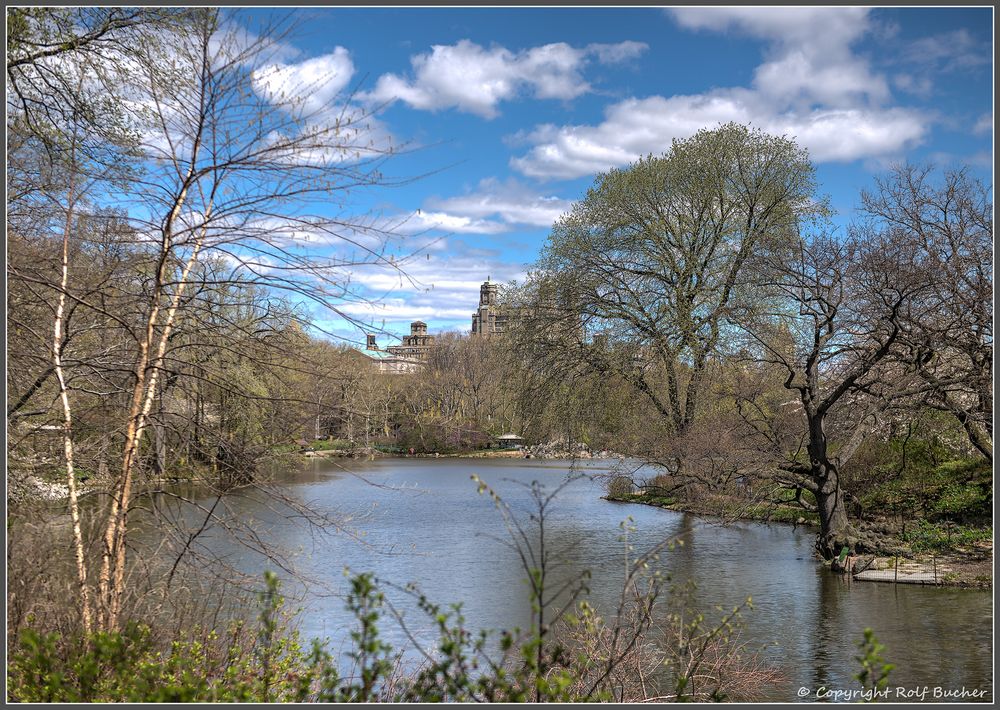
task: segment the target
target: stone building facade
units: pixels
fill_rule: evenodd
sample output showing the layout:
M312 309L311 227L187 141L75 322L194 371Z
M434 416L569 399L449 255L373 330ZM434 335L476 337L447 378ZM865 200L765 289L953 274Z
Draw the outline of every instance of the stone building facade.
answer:
M489 278L481 285L479 307L472 315L471 332L472 336L486 336L504 332L509 324L510 316L508 309L499 304L498 298L499 290L499 284L491 282Z
M388 373L399 374L418 371L423 365L430 350L434 346L435 336L427 334L427 324L422 321L415 321L411 323L409 335L403 336L401 344L389 346L383 350L378 347L375 334L367 334L366 354L378 367L379 371Z

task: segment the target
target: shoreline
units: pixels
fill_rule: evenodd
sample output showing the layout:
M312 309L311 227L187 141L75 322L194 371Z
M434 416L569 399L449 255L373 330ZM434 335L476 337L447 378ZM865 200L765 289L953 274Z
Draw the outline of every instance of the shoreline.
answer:
M738 515L729 515L707 507L678 501L664 502L660 500L647 500L637 497L614 496L609 494L601 498L613 503L645 505L693 515L704 518L715 518L732 522L753 522L790 525L794 528L800 527L818 528L819 522L803 516L804 511L792 510L796 515L794 520L789 516L781 515L777 518L773 515L775 509L770 510L770 514L747 514L746 509ZM777 509L783 511L790 509Z
M866 555L861 557L870 558L864 569L851 575L852 581L926 585L953 588L992 589L993 583L992 566L992 545L978 550L955 549L937 553L915 552L901 548L899 555ZM772 516L743 514L731 517L677 501L665 502L629 497L605 495L602 499L615 503L644 505L694 515L700 518L708 517L739 522L777 523L787 525L817 528L818 522L800 518L796 521L776 519Z
M504 458L534 460L621 460L629 457L611 452L586 452L587 455L565 451L536 453L529 450L519 449L499 449L471 450L455 452L418 452L412 453L384 452L377 449L362 449L335 449L316 451L289 452L282 455L300 456L307 458L397 458L401 459L418 458L428 459L445 458L479 459L484 458Z

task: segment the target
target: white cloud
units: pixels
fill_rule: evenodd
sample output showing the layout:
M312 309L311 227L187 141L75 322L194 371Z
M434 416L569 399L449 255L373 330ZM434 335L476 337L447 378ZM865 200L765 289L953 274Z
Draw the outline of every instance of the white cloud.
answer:
M593 44L580 50L565 43L553 43L515 52L501 46L485 48L464 38L453 45L434 45L429 53L419 54L411 58L413 77L408 79L395 74L383 74L366 98L377 103L402 101L417 109L433 111L452 108L489 118L498 116L498 104L529 92L536 98L569 100L588 92L591 88L580 72L592 56L602 63L616 63L638 56L647 46L641 43L629 41L616 44Z
M989 135L993 130L993 117L992 113L985 113L976 122L972 128L972 132L977 135Z
M338 101L353 76L355 69L348 50L339 46L330 53L292 64L276 63L255 70L252 75L253 88L259 95L272 103L295 102L307 116L325 110Z
M787 135L794 138L810 151L812 158L820 162L834 161L845 162L872 156L884 156L898 153L918 143L926 132L926 122L923 116L911 110L899 108L881 110L843 109L815 110L805 117L791 114L776 117L767 124L766 130Z
M861 36L867 28L869 7L683 7L671 9L667 11L680 26L688 29L718 31L736 30L762 39L777 40L799 45L809 43L826 46L839 46L847 44Z
M929 97L933 90L933 82L928 76L918 76L908 73L901 73L893 76L893 83L896 88L907 93L923 98Z
M382 218L376 221L381 231L413 242L414 238L421 238L421 249L432 246L440 248L442 234L461 234L494 235L513 231L519 227L548 228L563 214L571 208L573 202L554 196L542 195L513 179L502 182L494 178L488 178L480 181L475 191L448 198L431 198L426 201L423 209Z
M596 57L598 62L602 64L616 64L635 59L648 49L648 45L642 42L630 41L625 41L618 43L611 44L597 43L589 44L586 49Z
M927 117L915 110L886 106L890 94L887 79L872 72L866 61L854 56L849 46L869 30L868 8L676 8L668 11L682 27L715 31L734 30L770 41L764 62L757 67L751 87L720 88L702 94L632 98L607 107L604 120L596 125L543 125L522 136L531 146L526 154L511 159L511 165L525 175L541 179L570 179L625 165L648 153L663 153L675 138L688 138L698 130L733 120L796 139L816 161L842 161L895 155L919 142L927 132Z
M955 169L960 169L972 166L988 170L992 168L994 163L992 150L987 149L969 154L957 154L952 152L940 151L935 151L928 156L928 160L933 164L937 166Z
M508 227L502 223L491 220L481 219L475 219L471 217L443 212L429 212L421 210L408 218L405 227L419 231L434 230L457 233L480 234L497 234L507 231Z
M845 56L839 60L799 49L795 49L757 68L754 79L754 87L763 94L778 101L840 105L859 103L865 101L882 102L890 96L885 78L871 74L866 62Z
M515 180L501 182L492 177L480 181L476 191L446 199L432 199L427 202L428 206L446 213L480 219L489 217L498 218L506 231L517 225L548 228L563 214L571 208L572 202L558 197L541 195Z
M778 100L814 102L839 105L861 101L882 101L889 97L885 79L873 74L865 61L851 55L850 46L870 29L869 8L805 7L792 8L774 7L726 8L676 8L669 11L681 27L718 31L732 30L771 41L768 60L755 71L754 85L761 93Z
M901 54L900 59L942 72L965 70L990 64L993 54L992 49L988 43L978 40L964 28L954 31L919 39L909 43Z
M295 133L289 134L273 130L267 137L267 147L271 151L267 158L287 165L308 166L333 166L361 162L392 153L398 145L389 129L374 113L353 104L342 106L329 106L327 111L318 111L307 120L298 125L294 123L287 127Z
M209 53L212 57L214 65L219 66L234 62L251 70L264 64L289 62L301 56L302 51L288 43L281 40L282 33L280 29L263 36L256 34L239 22L235 21L235 16L231 15L223 21L221 31L213 33L209 40ZM169 42L165 42L163 46L169 46Z
M398 325L415 320L433 321L438 320L454 321L465 318L474 310L474 306L467 309L459 307L444 307L434 304L420 306L413 303L411 299L398 298L382 299L376 303L367 303L361 302L344 304L338 308L343 312L354 317L371 321L384 320L387 324L394 323Z
M898 152L920 140L926 129L920 114L904 109L814 109L803 112L789 110L779 114L770 112L751 91L730 90L701 95L631 99L610 106L605 113L605 121L595 126L542 126L528 137L536 144L525 156L512 159L511 165L525 175L541 179L568 179L588 175L632 162L649 153L661 153L668 149L673 139L690 137L700 129L731 121L753 125L767 132L786 135L808 149L812 158L818 161L849 161L868 156Z

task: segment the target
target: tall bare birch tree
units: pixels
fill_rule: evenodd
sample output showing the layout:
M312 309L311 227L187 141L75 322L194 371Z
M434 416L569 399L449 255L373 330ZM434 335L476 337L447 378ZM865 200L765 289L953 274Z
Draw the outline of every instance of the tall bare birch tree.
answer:
M172 332L184 315L184 300L195 266L206 253L218 254L256 275L256 281L270 288L286 290L332 308L349 293L344 273L358 258L310 247L310 241L328 244L356 237L364 225L310 211L329 201L332 194L386 182L379 165L392 149L369 139L372 117L349 103L349 96L339 97L340 103L315 106L310 99L320 86L275 85L274 75L281 72L270 57L273 37L253 37L226 27L217 11L197 12L188 35L172 51L171 81L164 82L162 55L140 56L138 70L146 72L148 96L142 98L151 121L146 139L148 174L128 211L146 239L154 268L138 340L120 471L114 485L105 528L99 587L105 629L119 626L127 565L125 542L141 446L148 425ZM379 260L378 239L361 246L365 260Z
M352 191L393 184L381 170L395 149L379 135L375 118L344 92L321 104L314 97L328 95L327 84L345 85L345 77L323 76L307 85L295 83L279 60L281 28L246 29L220 11L200 8L147 27L141 41L125 42L116 33L135 30L131 18L121 27L117 13L94 18L98 33L84 32L80 42L52 56L14 45L27 59L13 67L27 100L11 105L22 120L37 107L31 81L51 71L53 62L86 64L88 50L114 57L114 66L103 70L117 78L115 119L132 139L106 163L122 170L95 183L83 201L78 188L56 190L51 156L65 141L51 136L63 124L53 118L50 131L23 130L22 198L17 211L25 234L24 255L7 269L29 300L57 315L48 351L54 367L32 368L7 418L47 416L46 395L53 377L66 397L63 418L69 423L72 397L86 398L106 433L100 451L119 457L98 483L109 495L89 523L100 539L95 559L81 559L82 615L104 631L122 627L133 555L127 551L129 516L146 481L151 457L162 463L164 392L175 392L203 423L201 390L231 387L233 395L269 396L253 393L231 373L213 374L206 361L245 360L241 343L226 340L228 334L257 347L293 342L294 318L308 319L311 308L345 316L338 305L357 297L349 274L361 265L399 266L384 255L389 235L349 205ZM65 222L63 230L49 230L38 222L37 202L58 193ZM109 275L97 278L74 268L74 255L109 260ZM49 239L60 231L61 255L50 268L32 264L29 253L47 253ZM32 15L35 31L21 33L36 45L52 18ZM88 147L109 148L108 138L88 124ZM74 475L72 441L65 449L68 477ZM57 105L51 116L74 114ZM66 344L72 343L74 354L67 362ZM156 427L157 442L150 442L149 429ZM177 388L179 376L192 384Z

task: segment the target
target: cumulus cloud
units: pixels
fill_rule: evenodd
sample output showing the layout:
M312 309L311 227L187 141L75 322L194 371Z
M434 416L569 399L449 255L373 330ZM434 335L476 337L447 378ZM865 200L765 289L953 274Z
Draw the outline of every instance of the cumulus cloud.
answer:
M559 197L543 195L516 180L499 181L495 178L487 178L480 181L476 189L457 196L447 198L433 197L426 200L422 209L383 218L377 222L382 232L409 239L416 237L423 238L428 246L432 244L438 245L442 234L494 235L513 231L519 228L549 228L563 214L571 208L572 202Z
M719 31L734 30L764 39L779 40L797 44L814 43L838 46L855 40L865 32L870 9L861 7L836 8L830 7L682 7L666 10L680 26L689 29Z
M295 127L287 125L283 132L275 131L268 137L271 147L288 145L288 151L275 150L271 157L275 160L290 164L320 166L353 163L391 152L395 144L392 134L373 112L352 101L348 88L356 70L349 51L337 45L330 53L296 62L288 60L272 62L253 70L251 77L253 91L266 102L296 115Z
M913 111L897 108L874 111L859 109L815 109L803 113L792 111L774 114L759 106L750 92L721 91L711 94L665 98L658 96L641 99L630 99L611 106L605 113L605 121L595 126L542 126L529 136L536 144L526 155L512 159L511 165L523 174L540 179L569 179L588 175L632 162L644 155L664 151L674 138L687 138L702 128L730 121L751 124L768 132L789 136L809 150L811 158L818 161L845 161L897 151L918 141L926 131L924 119Z
M417 109L434 111L451 108L489 118L498 115L497 105L527 92L539 99L572 99L591 90L591 85L583 78L582 69L592 57L601 63L617 63L636 57L647 48L645 44L630 41L614 44L593 44L581 49L562 43L553 43L515 52L501 46L483 47L464 38L453 45L434 45L429 52L411 57L412 79L389 73L382 75L366 98L375 102L402 101Z
M852 53L851 44L869 30L868 8L676 8L668 11L678 24L691 30L736 31L769 41L764 63L757 67L751 86L716 89L702 94L632 98L607 107L603 121L596 125L543 125L521 136L531 147L525 154L511 159L512 168L537 179L570 179L624 165L646 154L664 152L675 138L687 138L700 129L734 120L798 140L816 161L844 161L893 155L919 142L927 132L927 118L916 110L886 106L890 94L887 80Z
M382 121L370 111L350 101L347 91L355 70L349 51L338 45L332 52L297 62L277 62L268 64L253 71L251 77L253 89L264 100L277 106L289 106L304 121L293 139L283 133L273 133L269 138L273 145L291 143L287 155L275 154L275 160L304 165L332 165L354 162L392 151L394 143L393 137Z
M886 79L873 73L867 62L853 55L849 46L870 30L869 8L805 7L793 8L775 7L707 8L675 8L670 12L678 24L685 28L718 31L731 30L769 41L768 59L755 71L754 86L758 91L776 100L842 105L864 101L884 101L889 95Z
M984 114L977 120L972 129L973 133L977 135L989 135L993 129L993 117L991 112Z
M405 227L419 231L434 230L455 233L478 234L497 234L509 230L506 225L495 220L477 219L470 216L437 211L425 211L421 210L407 218Z

